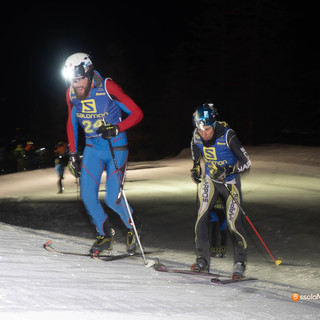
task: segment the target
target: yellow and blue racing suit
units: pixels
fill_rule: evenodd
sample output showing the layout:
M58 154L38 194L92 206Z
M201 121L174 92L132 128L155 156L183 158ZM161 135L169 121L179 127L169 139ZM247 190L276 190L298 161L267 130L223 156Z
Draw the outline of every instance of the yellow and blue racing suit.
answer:
M205 175L198 190L198 212L197 221L195 227L195 241L197 257L206 259L209 265L210 257L210 251L208 225L209 214L220 194L226 202L226 207L227 223L232 235L234 239L234 259L238 262L245 262L247 255L247 242L245 232L242 224L241 213L238 206L222 182L214 180L210 177L210 171L213 165L228 166L231 170L231 174L226 177L225 181L240 204L242 200L241 191L240 173L250 168L251 164L250 160L245 150L238 139L234 131L224 122L217 122L214 132L213 138L208 142L203 141L197 129L194 130L193 137L191 141L191 149L194 165L199 165L202 158L205 166Z

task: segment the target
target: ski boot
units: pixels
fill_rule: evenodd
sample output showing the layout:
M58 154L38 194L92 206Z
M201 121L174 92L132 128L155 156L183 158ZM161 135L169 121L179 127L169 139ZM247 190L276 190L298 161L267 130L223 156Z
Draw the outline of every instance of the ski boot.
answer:
M134 255L136 252L138 246L138 242L137 237L135 233L133 228L130 228L127 234L126 250L129 255ZM136 214L135 213L131 215L134 222L139 238L140 238L140 236L142 228L142 224L140 220Z
M246 267L246 263L244 262L235 262L233 269L232 278L234 280L242 280L240 279L244 278L244 272Z
M211 256L212 258L216 258L219 257L219 248L217 247L212 247L211 250Z
M134 255L136 253L137 245L137 241L135 233L133 229L130 229L127 234L127 237L126 250L129 255Z
M111 251L112 249L112 242L113 238L111 237L103 236L99 235L98 234L97 239L94 243L91 249L90 248L90 253L95 254L100 254L106 251Z
M130 229L127 234L126 250L129 255L134 255L136 252L138 246L138 242L134 229ZM140 237L142 226L140 223L139 226L135 228L137 228L138 235L140 239Z
M199 257L200 258L197 258L195 263L191 266L191 271L196 272L209 271L209 266L207 260L203 258Z
M220 258L224 258L226 256L227 248L226 246L220 246L219 249L219 256Z

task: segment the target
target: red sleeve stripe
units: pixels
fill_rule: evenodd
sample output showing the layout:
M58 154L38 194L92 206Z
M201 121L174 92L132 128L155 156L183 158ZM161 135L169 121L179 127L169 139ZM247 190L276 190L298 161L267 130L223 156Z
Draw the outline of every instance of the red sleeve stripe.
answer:
M69 87L66 94L66 100L68 108L68 112L67 129L67 133L69 145L70 152L76 152L75 147L75 139L73 126L72 121L72 108L70 98L70 87Z
M129 96L125 94L121 87L117 84L111 79L107 78L105 82L105 87L108 94L111 99L116 100L122 103L132 112L125 120L121 121L118 125L120 129L120 131L124 131L134 126L140 122L143 118L143 112L138 106Z

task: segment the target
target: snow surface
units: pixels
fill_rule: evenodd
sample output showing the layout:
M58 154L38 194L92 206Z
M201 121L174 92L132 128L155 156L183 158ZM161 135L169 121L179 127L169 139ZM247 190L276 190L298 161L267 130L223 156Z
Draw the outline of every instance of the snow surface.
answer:
M290 298L294 292L307 296L320 294L319 209L320 148L274 145L247 148L253 164L252 171L242 177L244 203L243 207L275 257L283 258L283 263L277 268L248 224L244 222L248 234L249 248L248 266L246 273L248 277L257 277L259 281L245 282L223 286L213 285L208 277L161 273L145 267L141 257L132 257L121 261L97 262L87 257L59 255L45 251L41 246L50 239L57 249L87 253L94 240L94 232L79 200L79 191L74 179L68 171L64 180L65 194L57 194L56 176L53 168L0 176L0 285L0 319L96 319L100 317L109 319L320 319L320 300L302 300L295 302ZM196 186L190 179L191 158L188 150L184 150L179 156L158 161L130 163L125 186L125 192L130 203L143 219L144 227L142 241L146 250L153 251L149 258L157 258L170 267L189 268L194 261L193 231L195 219L195 202ZM230 240L227 258L211 260L211 271L230 276L234 257ZM122 224L114 213L109 212L116 231L114 250L122 252L125 248L125 235ZM103 200L104 190L103 184L99 195Z

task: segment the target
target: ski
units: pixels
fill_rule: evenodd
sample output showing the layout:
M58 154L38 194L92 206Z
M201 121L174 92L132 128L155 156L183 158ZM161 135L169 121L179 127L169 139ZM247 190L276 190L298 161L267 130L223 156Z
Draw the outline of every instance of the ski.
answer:
M87 256L89 257L93 255L90 253L83 253L75 252L59 251L52 247L52 240L51 240L43 244L43 248L48 251L53 253L67 255L85 256Z
M141 256L143 255L139 252L140 253L136 253L132 255L131 255L127 253L123 253L114 255L109 255L109 256L93 254L92 257L94 260L99 261L111 261L118 260L126 258Z
M164 265L160 263L154 265L154 268L156 271L170 273L176 273L189 275L200 276L206 276L215 277L219 276L219 275L207 272L197 272L185 269L180 269L168 268Z
M98 261L109 261L118 260L131 257L141 256L141 253L136 253L132 255L131 255L127 253L111 254L113 253L111 251L110 254L106 254L100 255L93 253L83 253L77 252L59 251L52 247L52 240L51 240L44 244L43 243L43 248L49 252L64 255L70 255L79 256L90 257ZM152 253L150 252L145 252L145 254Z
M226 279L212 278L211 281L213 284L222 285L230 284L235 283L246 281L250 281L259 280L256 278L250 278L234 279Z

